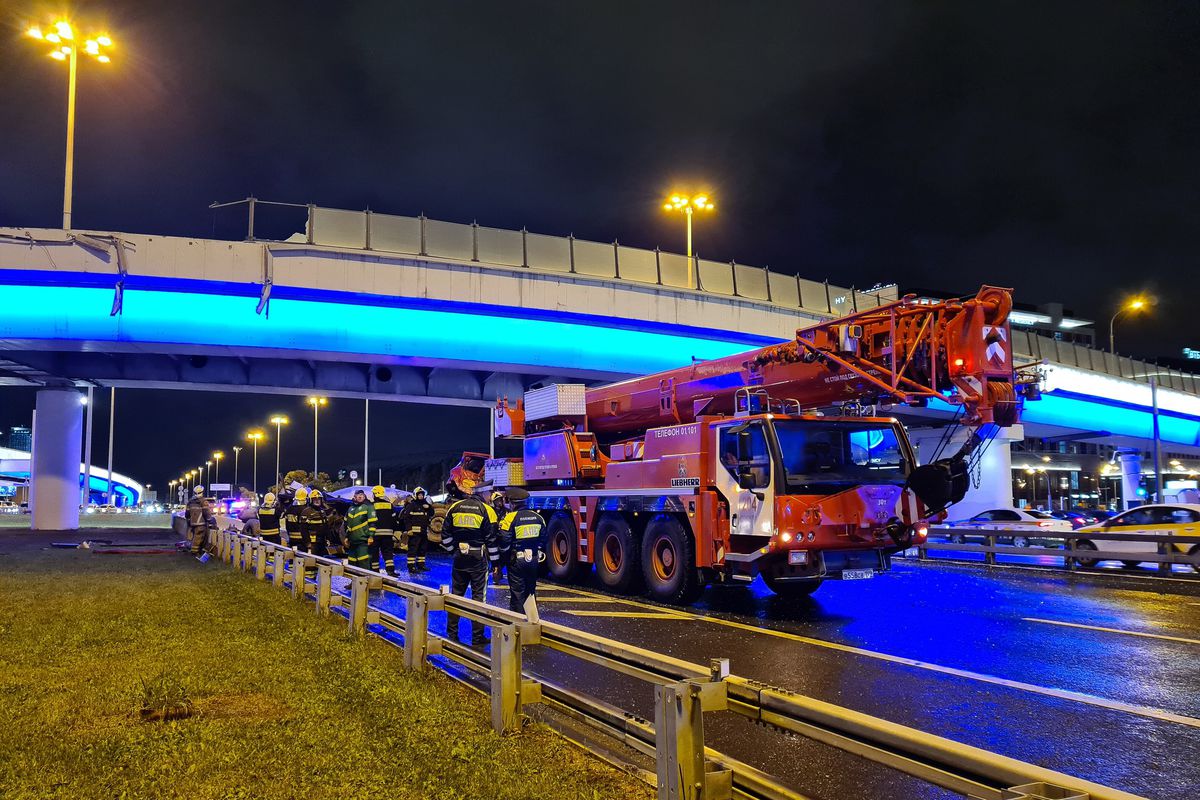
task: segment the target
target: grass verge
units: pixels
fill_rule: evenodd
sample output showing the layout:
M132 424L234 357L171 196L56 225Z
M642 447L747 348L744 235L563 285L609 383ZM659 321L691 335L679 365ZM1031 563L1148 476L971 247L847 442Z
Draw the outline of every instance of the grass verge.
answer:
M402 670L400 652L377 639L348 637L342 624L319 618L285 594L234 571L181 556L108 556L31 546L32 534L0 536L0 793L6 798L339 798L540 798L572 800L651 797L646 785L598 761L538 725L504 738L490 731L486 699L434 671L420 676ZM185 693L193 716L165 722L144 722L140 710L150 695Z

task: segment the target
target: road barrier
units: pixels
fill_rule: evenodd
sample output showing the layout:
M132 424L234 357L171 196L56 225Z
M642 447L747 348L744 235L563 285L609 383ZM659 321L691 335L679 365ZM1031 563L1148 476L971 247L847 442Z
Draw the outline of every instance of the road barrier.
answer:
M930 529L930 536L947 536L947 541L927 541L915 549L918 559L928 560L930 551L984 554L984 564L996 565L998 555L1021 556L1046 556L1063 559L1063 568L1070 570L1094 566L1102 561L1119 561L1127 563L1156 563L1158 575L1200 578L1200 535L1149 534L1083 531L1047 532L1025 528L970 529L945 526L935 526ZM1103 542L1136 542L1157 544L1157 553L1133 553L1103 548ZM1191 573L1172 571L1172 565L1184 565L1194 567ZM999 539L1026 540L1028 545L1000 544ZM981 539L980 543L949 541L950 537ZM1175 545L1184 545L1184 552L1176 549Z
M317 614L329 616L337 608L345 611L351 631L366 635L375 625L402 638L405 668L423 670L438 656L490 680L491 725L501 734L519 727L523 706L540 703L654 759L659 800L726 800L736 798L767 800L803 800L802 796L763 771L704 746L704 712L728 711L777 730L804 736L966 796L986 800L1140 800L1136 796L731 674L727 659L714 659L707 667L545 621L530 623L525 616L471 599L343 564L338 560L315 556L230 530L214 532L216 555L223 562L289 591L299 600L313 600ZM654 685L655 717L653 723L591 696L579 688L561 685L523 669L523 651L531 646L551 649ZM429 620L432 613L447 613L491 627L490 653L469 647L430 631ZM403 599L404 617L370 606L369 592L378 591ZM334 576L349 580L349 596L333 591Z

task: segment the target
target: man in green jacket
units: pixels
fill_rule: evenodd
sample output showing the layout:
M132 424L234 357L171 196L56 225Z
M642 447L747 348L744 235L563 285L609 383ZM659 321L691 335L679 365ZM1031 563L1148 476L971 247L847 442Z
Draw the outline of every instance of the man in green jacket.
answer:
M370 548L374 540L374 533L377 519L373 505L368 501L364 490L360 489L353 494L353 503L348 512L345 521L347 539L348 565L366 569L370 567Z

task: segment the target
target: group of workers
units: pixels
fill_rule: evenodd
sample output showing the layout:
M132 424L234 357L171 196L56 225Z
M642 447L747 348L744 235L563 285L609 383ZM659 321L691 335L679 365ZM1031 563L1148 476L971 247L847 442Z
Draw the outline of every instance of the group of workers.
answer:
M435 509L421 486L404 503L391 501L383 486L375 486L369 499L365 487L355 490L349 508L342 514L327 504L320 490L297 489L289 502L281 502L275 494L268 491L261 505L244 517L245 530L271 543L284 545L319 556L345 558L350 566L373 570L381 569L396 577L397 536L406 537L407 571L411 576L427 572L426 555ZM473 599L484 602L489 574L498 583L507 568L510 610L527 614L526 601L535 594L539 565L545 545L545 522L538 513L525 507L525 492L493 491L488 499L466 493L452 481L446 483L448 506L439 541L444 551L452 555L451 592L464 597L469 587ZM200 486L185 510L194 555L202 556L214 516ZM472 644L483 644L483 623L472 621ZM448 613L448 631L457 634L458 618Z
M396 576L396 537L406 538L407 570L410 574L425 573L429 531L435 509L420 486L402 506L389 499L383 486L375 486L369 501L364 487L355 491L351 505L344 515L329 506L319 490L297 489L289 504L281 504L274 493L267 493L256 512L256 520L246 520L265 541L291 546L301 551L328 557L345 557L350 565L373 570L383 568L389 575Z

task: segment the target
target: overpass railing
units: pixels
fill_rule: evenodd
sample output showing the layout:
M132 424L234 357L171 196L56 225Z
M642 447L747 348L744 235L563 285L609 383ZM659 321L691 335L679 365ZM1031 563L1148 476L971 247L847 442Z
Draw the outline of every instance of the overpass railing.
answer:
M499 734L517 729L524 706L539 703L655 760L656 775L640 775L657 786L659 799L719 800L748 798L803 800L802 796L763 771L704 746L704 712L728 711L775 731L804 736L963 795L984 800L1071 798L1078 800L1137 800L1136 796L731 674L727 660L719 658L706 667L549 622L532 622L520 614L434 589L302 552L230 530L215 533L218 559L289 592L298 600L314 602L317 614L345 613L351 631L360 635L383 630L385 642L401 638L406 669L424 670L436 656L488 680L492 725ZM547 648L655 686L655 720L651 722L590 695L587 687L557 683L523 668L523 650L534 647ZM491 626L491 651L476 650L430 631L430 614L445 613ZM371 606L371 590L402 599L404 616ZM334 590L335 575L349 580L348 596Z
M304 231L283 241L332 247L402 254L561 274L573 274L611 280L680 289L691 289L715 296L745 299L803 311L819 317L839 316L888 303L898 298L896 285L864 291L770 271L766 268L712 260L625 245L534 233L524 229L517 231L435 220L422 215L415 217L327 208L309 204L292 204L250 198L209 206L214 209L245 204L248 208L247 241L256 241L256 208L261 205L304 210Z
M414 217L245 198L231 203L212 204L213 209L245 205L248 210L247 241L260 241L256 236L256 207L291 208L297 216L290 227L294 230L303 219L303 232L282 241L330 247L439 258L503 268L588 276L607 280L680 289L692 289L712 296L737 298L798 311L817 317L841 316L894 301L900 296L895 284L865 291L746 265L629 246L535 233L523 229L517 231L435 220L422 215ZM1019 329L1012 329L1013 352L1029 359L1050 361L1145 383L1155 377L1160 387L1200 394L1200 376Z
M1101 562L1122 562L1131 566L1147 563L1155 564L1158 575L1200 579L1200 535L1145 534L1102 531L1062 531L1044 532L1027 528L1008 528L982 529L935 526L930 528L931 539L915 549L918 559L931 559L930 552L938 552L983 555L983 564L996 565L1000 556L1049 557L1061 561L1061 567L1070 570L1095 567ZM1156 552L1135 552L1114 550L1105 543L1134 542L1154 545ZM1193 567L1192 573L1172 571L1173 564Z

